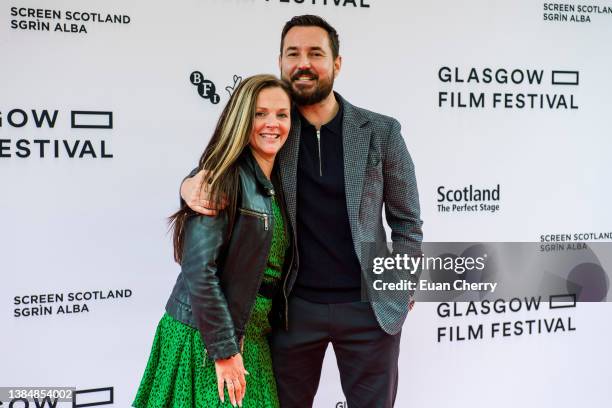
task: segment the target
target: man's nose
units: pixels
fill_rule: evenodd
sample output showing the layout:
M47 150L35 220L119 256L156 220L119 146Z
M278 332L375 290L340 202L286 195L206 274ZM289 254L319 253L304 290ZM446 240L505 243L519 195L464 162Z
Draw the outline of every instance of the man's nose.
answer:
M305 55L301 55L299 60L298 63L298 69L302 70L307 69L309 69L311 66L310 60L307 54L303 54Z

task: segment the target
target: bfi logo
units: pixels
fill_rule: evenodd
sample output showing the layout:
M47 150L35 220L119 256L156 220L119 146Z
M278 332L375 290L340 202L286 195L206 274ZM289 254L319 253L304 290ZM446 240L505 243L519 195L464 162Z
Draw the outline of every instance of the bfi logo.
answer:
M217 91L216 85L210 80L205 78L203 74L199 71L193 71L190 75L190 81L197 89L198 94L203 98L209 100L213 104L218 104L220 101L220 97ZM232 79L233 83L224 87L230 98L242 81L242 77L238 75L234 74Z
M220 100L220 96L216 92L216 86L211 80L205 79L204 75L199 71L193 71L190 75L190 80L193 85L197 87L198 93L202 98L207 99L213 104L218 104Z

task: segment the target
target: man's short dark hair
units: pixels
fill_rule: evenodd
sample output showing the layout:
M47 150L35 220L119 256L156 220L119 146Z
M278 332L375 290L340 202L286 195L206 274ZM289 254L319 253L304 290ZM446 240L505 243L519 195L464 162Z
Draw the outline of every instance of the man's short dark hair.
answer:
M326 21L321 17L314 15L302 15L300 16L295 16L286 23L282 31L280 50L281 56L283 52L284 40L287 33L291 28L299 26L305 27L312 26L319 27L323 29L327 32L332 53L334 60L339 56L339 39L337 31Z

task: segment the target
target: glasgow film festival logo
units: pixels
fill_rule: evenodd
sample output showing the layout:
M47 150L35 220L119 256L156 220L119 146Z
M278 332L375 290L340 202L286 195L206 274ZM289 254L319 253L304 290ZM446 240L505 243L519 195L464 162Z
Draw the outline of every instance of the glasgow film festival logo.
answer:
M35 158L66 159L112 159L114 156L110 149L111 142L109 138L113 133L114 116L113 111L72 110L64 111L59 109L19 108L11 108L6 110L0 107L0 131L4 132L6 127L7 133L0 134L0 160L6 158L22 159ZM58 130L62 133L55 137L50 136L52 130Z
M213 81L207 78L199 71L193 71L190 75L190 81L197 89L198 94L203 98L209 100L213 104L218 104L221 98L217 91L217 87ZM230 97L241 82L242 81L242 77L238 75L233 75L233 82L225 87L226 90Z

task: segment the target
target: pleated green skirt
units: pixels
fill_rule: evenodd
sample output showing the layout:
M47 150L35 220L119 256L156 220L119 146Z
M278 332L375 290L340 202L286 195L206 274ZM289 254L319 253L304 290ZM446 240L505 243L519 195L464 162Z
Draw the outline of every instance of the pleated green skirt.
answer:
M217 382L214 362L208 359L204 365L204 346L198 330L182 323L165 313L157 328L150 356L139 388L132 406L139 408L191 408L232 407L226 389L224 404L220 401L217 389ZM243 408L279 408L276 384L273 372L270 351L266 336L271 331L267 316L271 306L271 300L257 295L254 309L246 329L242 356L246 370L251 374L246 377L247 388L243 402Z

